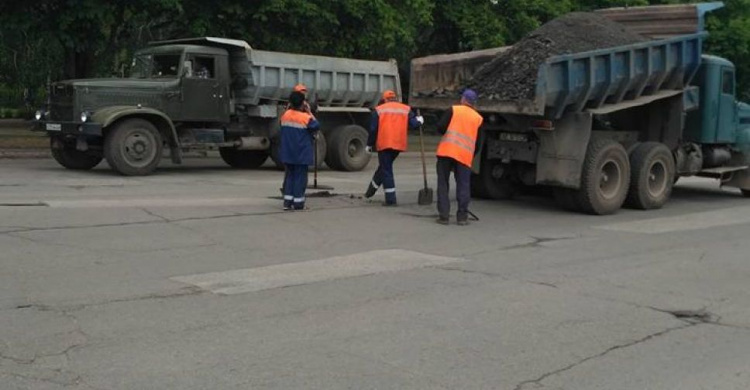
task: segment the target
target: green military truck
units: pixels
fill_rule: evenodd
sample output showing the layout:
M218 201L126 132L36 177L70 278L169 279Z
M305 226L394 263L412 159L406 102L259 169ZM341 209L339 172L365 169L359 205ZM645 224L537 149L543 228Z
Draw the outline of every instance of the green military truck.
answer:
M333 169L348 171L362 170L371 158L365 150L370 109L376 105L383 91L390 89L400 94L400 81L395 61L368 61L255 50L244 41L206 37L156 42L135 54L130 78L68 80L54 83L50 87L48 105L36 113L37 124L34 129L49 134L52 155L64 168L87 171L106 159L111 168L124 175L148 175L156 169L166 148L173 163L181 164L184 151L218 150L225 163L236 168L259 168L270 156L276 163L278 119L285 106L285 101L296 84L303 83L308 87L308 99L318 106L317 116L322 126L322 135L317 141L319 165L324 161Z
M746 196L750 196L750 105L737 101L735 95L735 66L728 60L702 53L702 45L708 33L703 30L705 13L723 7L722 3L620 8L598 11L600 15L630 27L650 41L548 58L539 68L533 101L479 99L476 107L485 118L483 128L486 134L472 181L472 196L497 199L509 197L519 185L552 187L558 201L563 207L593 214L611 214L624 204L641 209L659 208L669 200L673 184L682 176L699 176L720 179L723 185L738 188ZM484 64L506 49L497 48L483 51L416 58L412 62L410 103L414 108L444 110L457 101L455 96L431 96L432 91L455 91Z

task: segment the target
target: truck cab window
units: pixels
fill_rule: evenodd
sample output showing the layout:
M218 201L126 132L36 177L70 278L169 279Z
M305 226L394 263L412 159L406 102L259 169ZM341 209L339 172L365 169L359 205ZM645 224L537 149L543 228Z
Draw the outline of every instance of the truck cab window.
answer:
M180 59L180 54L163 54L161 55L153 55L153 61L152 76L157 78L166 77L177 77L178 75Z
M214 58L210 57L196 57L192 59L192 75L189 75L189 77L197 78L210 79L215 78L215 74Z
M729 70L724 70L722 74L722 94L734 95L734 75L733 71Z

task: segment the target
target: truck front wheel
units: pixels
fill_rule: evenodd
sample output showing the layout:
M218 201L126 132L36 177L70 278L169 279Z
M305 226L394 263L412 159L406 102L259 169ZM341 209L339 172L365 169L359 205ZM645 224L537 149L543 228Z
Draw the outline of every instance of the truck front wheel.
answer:
M610 139L601 139L592 141L588 148L582 171L581 186L577 193L577 200L576 205L583 211L590 214L601 215L612 214L621 208L627 196L630 180L630 166L627 153L622 145Z
M89 152L80 151L74 148L75 147L66 146L63 141L51 138L51 153L54 159L62 166L68 169L75 170L90 170L99 164L103 158L100 154L96 154Z
M269 155L267 151L243 150L239 150L231 148L220 148L219 152L222 159L231 167L241 169L253 169L261 167L265 162Z
M656 142L646 142L641 144L630 153L631 176L631 182L626 204L631 207L644 210L661 208L670 197L675 180L675 163L671 151L663 144Z
M363 128L357 125L346 125L334 129L329 135L328 148L325 160L326 164L333 169L344 171L359 171L365 168L369 163L371 156L366 151L367 135L367 131Z
M105 138L104 155L109 165L120 174L128 176L141 176L151 174L158 165L162 156L163 148L163 143L161 135L155 126L149 121L138 118L131 118L118 123L107 134Z

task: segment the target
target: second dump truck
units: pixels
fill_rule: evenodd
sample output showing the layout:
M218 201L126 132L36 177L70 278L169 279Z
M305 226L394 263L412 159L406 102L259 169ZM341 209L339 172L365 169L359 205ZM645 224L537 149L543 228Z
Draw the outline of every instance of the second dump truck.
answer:
M549 58L540 67L533 101L478 100L477 108L484 117L485 141L475 162L472 192L477 197L501 198L510 196L518 185L541 185L553 187L556 199L563 207L593 214L611 214L626 204L634 208L649 209L662 207L670 197L673 185L679 177L694 175L719 179L723 185L738 188L746 197L750 195L750 105L736 101L735 67L729 60L701 53L706 34L704 27L705 13L724 6L720 2L688 5L639 7L602 10L600 14L629 27L651 40L628 45ZM456 97L431 97L426 91L457 90L482 65L504 49L498 48L482 51L419 58L412 61L410 104L415 108L443 110L456 102Z
M163 150L168 149L173 163L181 163L184 151L217 150L228 165L238 168L257 168L270 157L276 161L278 120L285 107L285 101L297 83L304 83L308 90L308 99L319 106L317 115L322 125L322 134L317 141L319 162L325 161L332 169L355 171L363 169L370 160L366 147L370 108L376 105L383 91L390 89L400 95L400 81L395 61L369 61L256 50L243 41L220 38L205 37L156 42L136 53L130 78L91 79L62 81L50 85L48 106L38 112L36 130L48 133L53 157L65 168L80 170L91 169L105 159L114 170L125 175L146 175L153 172L161 160Z

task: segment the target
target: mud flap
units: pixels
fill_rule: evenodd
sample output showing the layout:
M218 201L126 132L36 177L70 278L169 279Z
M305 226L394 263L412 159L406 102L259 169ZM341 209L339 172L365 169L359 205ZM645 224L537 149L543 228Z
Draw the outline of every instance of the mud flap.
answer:
M550 131L539 130L538 134L540 141L536 169L536 180L537 184L576 189L580 187L582 168L592 131L592 114L584 113L567 114L559 121L555 122L555 129Z

